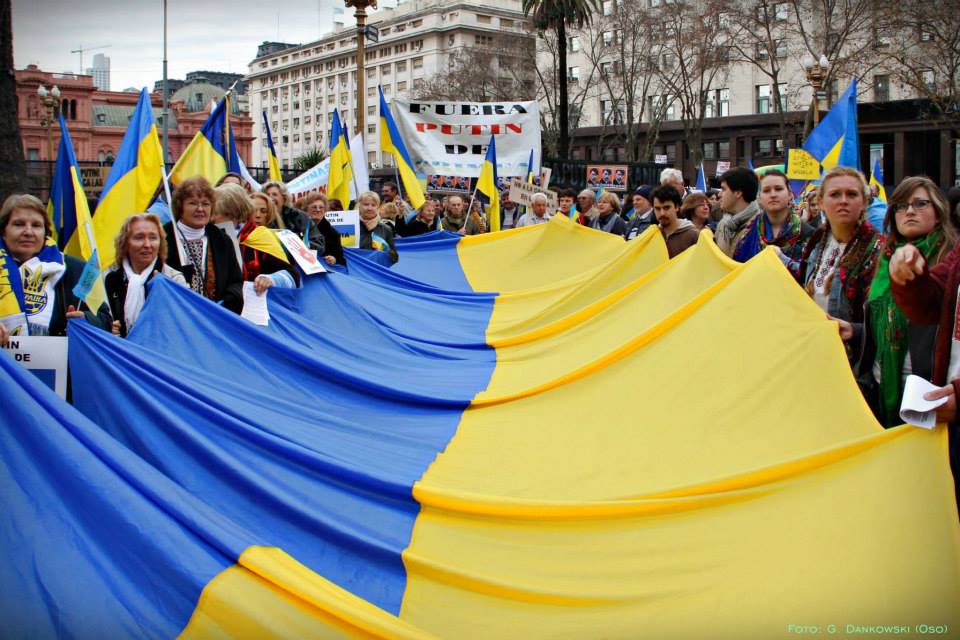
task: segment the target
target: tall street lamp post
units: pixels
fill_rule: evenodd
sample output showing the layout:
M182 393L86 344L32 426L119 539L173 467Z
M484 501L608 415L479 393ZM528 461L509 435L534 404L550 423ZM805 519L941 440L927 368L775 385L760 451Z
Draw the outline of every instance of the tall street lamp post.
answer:
M826 79L829 68L829 62L826 56L821 54L819 60L815 60L809 54L803 57L803 65L806 73L806 77L813 90L812 102L813 114L813 127L816 127L820 118L821 104L825 104L826 100L826 92L824 88L824 82Z
M354 14L356 19L357 49L356 59L357 75L356 85L357 97L357 113L354 119L356 132L361 133L365 119L365 63L364 59L365 49L367 8L377 9L377 0L346 0L345 5L354 9Z
M46 128L48 147L48 194L52 187L54 162L53 139L52 133L55 117L59 112L59 101L61 93L58 87L55 85L48 91L46 87L41 84L37 90L38 95L45 109L44 115L41 119L40 125Z

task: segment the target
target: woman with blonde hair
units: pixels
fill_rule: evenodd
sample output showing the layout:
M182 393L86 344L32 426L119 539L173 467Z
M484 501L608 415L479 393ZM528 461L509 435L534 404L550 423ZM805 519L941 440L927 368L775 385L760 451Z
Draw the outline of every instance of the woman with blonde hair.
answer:
M266 194L262 192L255 192L250 194L249 199L252 205L250 219L254 216L265 221L260 223L266 226L276 228L284 228L282 221L279 218L274 201Z
M225 183L214 188L215 198L212 216L213 224L220 224L224 222L231 222L237 230L244 225L251 214L253 209L250 196L244 188L234 183Z
M603 192L596 202L597 215L589 220L588 226L598 230L621 236L625 235L627 224L620 215L620 208L621 204L619 198L615 193L609 192Z
M856 169L838 166L827 171L823 177L818 194L818 199L827 219L809 238L802 252L800 262L800 281L816 303L833 319L839 322L841 336L849 347L860 344L854 337L859 336L864 318L865 303L881 251L881 237L866 218L866 207L869 200L869 189L863 174ZM855 360L854 350L848 347L848 356Z
M114 335L125 337L136 322L147 295L147 283L160 273L183 286L187 284L182 274L165 263L168 249L161 221L155 214L141 213L132 215L125 220L115 240L116 260L105 275L104 282L111 312L114 318L111 329Z
M360 219L360 236L358 244L359 248L363 249L383 251L389 254L391 262L395 263L398 259L398 255L394 241L393 231L381 219L379 213L380 196L373 191L367 191L360 194L357 200Z

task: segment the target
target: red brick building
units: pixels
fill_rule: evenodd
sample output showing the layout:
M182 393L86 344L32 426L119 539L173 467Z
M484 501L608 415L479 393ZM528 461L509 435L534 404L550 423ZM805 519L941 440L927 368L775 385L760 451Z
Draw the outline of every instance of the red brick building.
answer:
M139 98L137 93L101 91L94 87L92 76L44 72L32 64L25 69L16 70L18 117L25 159L43 161L55 159L60 137L58 125L47 127L44 123L48 109L37 92L41 84L49 90L56 85L61 93L56 107L65 117L78 161L109 163L117 154L130 117ZM171 100L169 104L169 152L171 162L175 162L205 121L210 111L209 100L201 104L194 100ZM239 154L246 164L250 161L252 140L252 120L246 113L233 113L230 118ZM151 101L162 140L162 94L152 93ZM198 91L190 94L208 96L218 90L221 97L224 91L211 85L198 85Z

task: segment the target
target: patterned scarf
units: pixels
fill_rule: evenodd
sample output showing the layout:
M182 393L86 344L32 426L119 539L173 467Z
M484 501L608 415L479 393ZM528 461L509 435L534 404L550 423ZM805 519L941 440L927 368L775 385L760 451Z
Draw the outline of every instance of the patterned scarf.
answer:
M53 241L48 239L38 254L18 265L0 237L0 321L15 335L48 335L55 305L56 287L66 270L63 256Z
M881 420L886 428L900 424L899 410L903 389L903 367L908 350L908 320L894 302L890 288L889 263L892 251L886 251L882 256L870 289L868 299L872 328L876 345L876 360L879 364L881 373L879 398ZM947 240L941 230L937 229L921 239L911 242L921 251L928 265ZM907 243L897 243L897 248Z
M762 211L748 223L748 231L742 235L736 246L733 257L737 261L744 262L761 252L766 247L772 245L778 246L785 252L794 246L801 239L802 223L799 217L793 213L789 214L777 236L773 236L773 226L765 212Z
M840 259L839 270L842 290L849 303L851 317L848 320L855 323L863 323L863 309L876 266L883 239L866 219L861 219L853 237L847 244L843 254ZM808 276L818 271L819 263L825 256L825 249L831 235L829 224L823 224L811 236L802 254L801 262L807 265L808 280L805 288L809 294L813 296L813 279ZM818 249L818 263L811 265L808 258ZM829 291L833 275L827 279L825 286Z

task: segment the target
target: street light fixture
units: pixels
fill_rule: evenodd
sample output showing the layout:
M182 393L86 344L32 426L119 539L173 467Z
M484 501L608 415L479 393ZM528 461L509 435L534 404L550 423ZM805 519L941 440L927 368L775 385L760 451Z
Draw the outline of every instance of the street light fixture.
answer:
M54 117L59 114L60 106L59 100L61 93L58 87L55 84L49 92L46 87L41 84L37 90L38 95L45 108L45 116L41 118L40 125L46 128L48 145L48 169L49 181L48 185L52 185L54 160L52 129L54 122Z
M813 126L816 127L819 122L821 106L821 101L826 102L826 92L824 88L824 82L826 79L829 68L829 61L823 53L816 61L811 55L807 54L804 57L802 62L806 73L806 77L812 88L813 92L812 100L813 114Z

